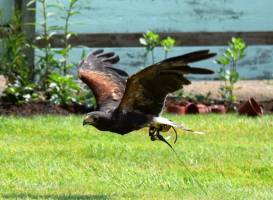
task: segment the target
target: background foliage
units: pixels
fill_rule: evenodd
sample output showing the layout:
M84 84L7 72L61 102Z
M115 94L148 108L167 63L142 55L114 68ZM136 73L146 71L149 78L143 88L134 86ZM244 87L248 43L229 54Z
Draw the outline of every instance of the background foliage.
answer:
M58 0L54 1L44 0L30 0L27 5L28 7L35 2L41 5L36 12L42 14L43 20L37 23L41 31L35 39L37 41L42 40L46 44L44 48L40 48L32 41L27 41L26 37L22 31L22 22L21 13L14 13L13 17L9 24L11 28L11 32L3 43L5 51L1 56L1 63L3 67L0 72L8 78L8 87L4 92L4 100L15 103L22 103L32 101L47 100L52 103L65 105L70 104L83 104L90 105L95 103L93 99L89 101L85 100L86 96L90 96L77 81L78 77L70 71L74 67L74 72L78 63L72 63L69 58L72 47L68 42L69 38L76 33L70 32L70 26L73 25L70 21L72 17L79 15L81 9L88 9L90 1L76 0L69 0L66 2ZM37 57L38 58L33 69L28 65L25 52L26 48L32 48L41 52ZM64 48L58 49L53 49L50 44L51 38L58 33L63 33ZM49 24L49 20L63 20L63 26Z

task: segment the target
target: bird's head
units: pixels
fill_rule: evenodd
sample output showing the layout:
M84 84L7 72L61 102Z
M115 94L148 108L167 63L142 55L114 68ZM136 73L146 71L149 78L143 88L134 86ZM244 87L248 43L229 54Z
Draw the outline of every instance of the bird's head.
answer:
M100 122L101 121L106 118L107 118L106 114L104 112L96 111L94 112L88 113L84 119L83 121L83 125L92 125L96 127Z

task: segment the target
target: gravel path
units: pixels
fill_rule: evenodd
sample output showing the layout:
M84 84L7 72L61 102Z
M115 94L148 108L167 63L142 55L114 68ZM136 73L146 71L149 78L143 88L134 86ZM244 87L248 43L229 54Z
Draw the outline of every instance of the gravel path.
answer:
M243 81L239 81L236 85L236 88L234 92L235 95L237 96L238 100L245 100L251 97L256 97L254 98L258 101L268 101L273 100L273 80L247 80ZM201 94L205 95L209 92L211 92L211 97L215 99L220 99L219 93L219 89L222 83L219 81L193 81L192 84L184 87L185 91L195 94Z

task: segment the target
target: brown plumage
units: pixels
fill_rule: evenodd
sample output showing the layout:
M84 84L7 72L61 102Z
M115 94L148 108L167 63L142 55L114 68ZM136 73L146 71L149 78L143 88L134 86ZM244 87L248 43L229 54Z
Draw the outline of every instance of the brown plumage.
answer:
M212 53L207 50L198 51L183 55L166 59L150 66L129 77L126 72L111 66L119 61L119 57L113 53L104 53L103 50L97 50L90 54L87 59L81 62L78 68L80 79L88 85L93 92L97 101L97 111L89 113L83 123L92 125L101 130L114 132L120 134L124 134L147 126L154 130L155 123L166 124L164 125L173 126L169 121L159 122L156 119L159 115L162 109L166 95L179 89L184 85L190 84L190 81L183 76L187 74L213 74L212 70L201 68L193 68L188 64L213 57L216 54ZM154 133L149 132L152 139L159 138L154 136ZM160 136L158 128L154 132L158 132L156 136Z

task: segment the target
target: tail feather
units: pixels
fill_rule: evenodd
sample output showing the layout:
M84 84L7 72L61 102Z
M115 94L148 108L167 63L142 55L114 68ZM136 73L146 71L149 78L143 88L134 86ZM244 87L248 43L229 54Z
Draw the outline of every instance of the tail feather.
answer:
M197 131L195 131L186 127L185 125L179 124L176 123L168 119L161 117L155 117L153 121L153 122L155 125L156 128L156 125L165 125L169 126L173 128L178 128L188 132L190 132L194 134L198 134L201 135L205 134L205 132Z

